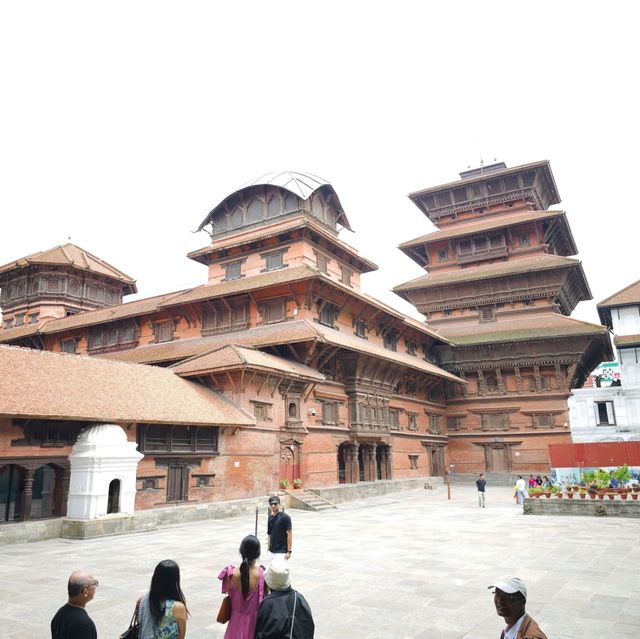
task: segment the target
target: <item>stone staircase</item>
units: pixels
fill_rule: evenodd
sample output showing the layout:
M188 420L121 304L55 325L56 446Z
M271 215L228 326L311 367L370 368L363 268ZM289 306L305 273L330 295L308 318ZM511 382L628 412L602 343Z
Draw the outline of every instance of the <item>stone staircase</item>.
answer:
M305 489L285 490L284 492L288 495L290 507L293 508L318 512L337 508L334 504L314 493Z

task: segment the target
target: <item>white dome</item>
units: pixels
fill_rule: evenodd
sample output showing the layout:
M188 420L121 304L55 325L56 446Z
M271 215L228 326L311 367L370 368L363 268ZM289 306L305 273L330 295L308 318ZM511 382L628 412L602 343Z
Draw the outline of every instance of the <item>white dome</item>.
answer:
M101 446L112 445L119 445L126 444L128 440L125 432L120 426L113 424L97 424L87 428L81 432L77 439L77 443L82 444L100 444Z

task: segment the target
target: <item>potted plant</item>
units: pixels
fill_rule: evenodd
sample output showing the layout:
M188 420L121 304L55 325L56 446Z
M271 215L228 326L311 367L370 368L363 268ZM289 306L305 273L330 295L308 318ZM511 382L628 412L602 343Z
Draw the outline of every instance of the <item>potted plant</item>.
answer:
M638 499L638 493L634 491L635 492L630 493L632 500L637 501Z
M293 480L293 485L294 489L298 489L302 488L302 480L299 478L297 478Z
M584 499L586 498L587 490L584 488L579 488L579 493L580 499Z
M281 481L280 479L279 485L281 489L285 490L288 488L289 484L289 480L287 479L282 479Z

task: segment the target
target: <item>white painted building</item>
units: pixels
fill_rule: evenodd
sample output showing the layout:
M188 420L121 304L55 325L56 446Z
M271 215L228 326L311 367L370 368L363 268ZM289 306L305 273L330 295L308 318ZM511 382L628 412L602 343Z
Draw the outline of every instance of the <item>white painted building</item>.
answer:
M575 443L640 440L640 280L597 304L600 321L612 331L617 355L617 365L605 365L594 371L590 380L594 380L592 384L574 391L569 399L569 410L572 438Z

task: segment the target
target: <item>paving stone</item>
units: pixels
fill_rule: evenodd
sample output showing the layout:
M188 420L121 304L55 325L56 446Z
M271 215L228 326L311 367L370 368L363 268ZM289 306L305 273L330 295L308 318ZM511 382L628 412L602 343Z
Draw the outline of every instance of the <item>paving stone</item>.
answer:
M636 637L640 618L640 554L638 520L563 516L526 516L514 505L510 487L489 487L487 509L478 509L473 486L455 485L449 502L444 489L416 490L341 503L336 510L320 512L289 510L294 523L294 552L291 562L293 585L307 597L313 611L319 639L494 639L499 636L503 621L496 616L488 584L503 574L519 574L529 587L528 609L551 639L598 639ZM225 628L214 621L221 598L217 573L226 563L238 561L237 549L243 536L254 530L253 514L241 513L234 518L182 523L148 532L82 540L56 539L0 547L0 593L3 603L3 636L12 639L46 638L51 617L66 598L66 579L72 570L83 567L91 569L100 581L96 599L87 606L102 639L118 636L127 626L136 597L147 589L154 566L162 559L173 558L181 565L183 586L192 615L188 624L188 639L222 639ZM266 521L260 512L259 536L264 540Z

